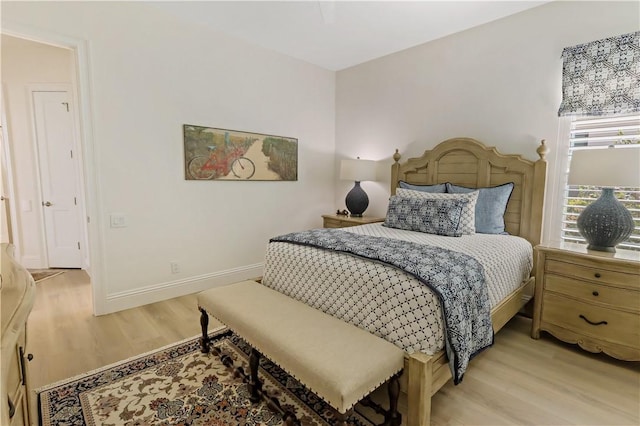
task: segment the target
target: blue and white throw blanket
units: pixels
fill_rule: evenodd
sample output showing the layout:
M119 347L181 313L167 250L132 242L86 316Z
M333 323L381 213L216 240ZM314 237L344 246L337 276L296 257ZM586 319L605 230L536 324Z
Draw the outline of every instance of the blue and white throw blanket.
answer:
M272 238L270 242L286 242L337 251L384 263L400 269L413 276L432 290L438 297L443 308L445 324L445 346L454 383L459 384L470 360L478 353L493 344L493 333L488 292L485 282L483 267L477 260L466 254L437 247L387 238L352 233L337 229L315 229Z

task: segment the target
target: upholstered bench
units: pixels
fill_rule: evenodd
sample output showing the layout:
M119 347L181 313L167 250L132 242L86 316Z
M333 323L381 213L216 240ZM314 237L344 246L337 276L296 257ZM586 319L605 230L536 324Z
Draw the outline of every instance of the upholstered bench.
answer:
M252 402L257 402L263 394L257 374L260 354L265 356L295 378L336 410L338 424L345 424L345 419L355 405L380 385L389 380L390 410L383 410L378 406L373 408L385 415L385 425L401 425L401 416L397 409L399 390L399 377L404 361L404 351L392 344L366 331L324 313L254 281L245 281L201 292L198 296L198 303L201 313L202 337L201 341L203 353L210 350L207 332L209 314L216 318L248 343L253 348L249 361L251 372L247 379ZM291 422L291 412L284 417L288 417Z

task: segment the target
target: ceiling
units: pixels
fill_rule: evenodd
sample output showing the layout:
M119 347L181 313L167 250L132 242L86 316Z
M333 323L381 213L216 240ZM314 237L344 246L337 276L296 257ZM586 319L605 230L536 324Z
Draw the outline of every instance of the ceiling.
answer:
M179 18L205 25L215 30L263 47L294 57L330 70L336 71L405 49L544 4L549 1L329 1L304 0L300 1L186 1L150 2L144 4L166 10Z

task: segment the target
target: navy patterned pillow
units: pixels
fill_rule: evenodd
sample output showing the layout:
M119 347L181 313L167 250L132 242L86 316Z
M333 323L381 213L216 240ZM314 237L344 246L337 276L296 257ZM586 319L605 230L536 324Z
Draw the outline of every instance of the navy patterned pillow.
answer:
M388 227L439 235L460 237L462 234L459 224L463 209L469 202L468 200L456 199L430 199L406 198L395 196L391 196L389 203L388 210L384 225Z
M476 217L475 210L479 192L478 191L474 191L467 193L454 194L440 193L430 193L406 189L399 188L395 190L398 197L409 198L432 199L454 199L467 200L468 204L463 208L459 224L460 232L464 235L476 234L475 215Z

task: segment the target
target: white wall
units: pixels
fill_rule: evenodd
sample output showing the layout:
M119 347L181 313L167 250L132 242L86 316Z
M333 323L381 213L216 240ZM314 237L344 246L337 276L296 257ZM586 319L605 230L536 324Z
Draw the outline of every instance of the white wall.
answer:
M13 182L16 199L9 201L15 203L17 217L11 219L18 229L13 237L21 263L30 268L38 268L47 267L43 263L42 215L41 199L37 178L36 149L28 87L34 84L62 84L71 86L72 78L73 55L71 51L18 38L2 35L2 84L6 106L7 124L13 170Z
M354 183L338 181L335 172L336 159L357 157L386 160L381 167L381 182L362 183L372 201L367 214L384 215L387 205L390 157L396 147L407 159L449 137L471 136L508 153L521 153L533 161L539 140L545 138L552 151L549 170L553 171L558 126L557 109L560 103L561 55L563 47L638 30L638 2L555 2L336 73L177 20L159 10L132 2L2 2L2 27L86 40L88 46L91 134L89 143L95 156L86 160L98 175L92 192L99 215L91 219L101 240L99 263L103 272L98 312L106 312L194 291L259 270L269 236L321 225L319 215L344 206L344 196ZM299 138L299 182L196 182L183 180L181 125L186 123L280 135ZM108 228L109 212L122 212L128 217L128 228ZM169 261L179 262L183 271L176 276L169 273Z
M308 64L178 20L163 12L136 2L3 2L2 28L17 28L35 33L54 34L87 41L90 66L90 114L93 132L89 142L95 155L87 160L96 173L95 205L99 207L98 232L102 243L100 257L94 255L91 263L101 262L99 314L203 289L211 285L230 282L260 271L268 238L282 233L321 226L320 214L333 210L334 191L335 113L335 73ZM295 182L246 182L190 181L184 180L182 127L184 123L294 137L299 141L299 180ZM129 221L126 228L108 228L109 213L124 213ZM169 263L179 262L182 273L171 275Z
M562 48L640 30L640 2L553 2L521 13L338 72L336 82L336 159L359 156L373 160L385 159L381 181L362 183L371 200L367 214L385 215L389 191L391 156L397 147L405 159L421 155L423 151L446 139L459 136L472 137L496 147L503 153L518 153L531 160L537 160L536 148L542 138L552 150L549 156L549 182L553 181L555 154L558 149L558 110L561 100ZM353 184L337 181L336 204L344 204L344 196Z

